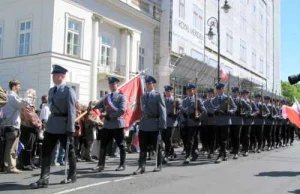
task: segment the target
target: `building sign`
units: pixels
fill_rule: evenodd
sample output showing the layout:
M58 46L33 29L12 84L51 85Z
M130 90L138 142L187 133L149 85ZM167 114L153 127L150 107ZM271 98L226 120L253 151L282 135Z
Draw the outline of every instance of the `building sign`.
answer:
M190 56L198 59L203 61L204 39L204 31L203 27L204 25L203 14L204 16L203 7L203 0L173 0L172 19L172 43L171 50L175 53L181 54L183 53Z

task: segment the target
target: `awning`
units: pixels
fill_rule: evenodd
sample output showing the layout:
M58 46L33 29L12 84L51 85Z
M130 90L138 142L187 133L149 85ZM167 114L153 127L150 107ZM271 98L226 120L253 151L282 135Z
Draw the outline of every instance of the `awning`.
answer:
M185 55L178 59L176 63L173 71L171 74L172 78L176 77L176 79L184 80L184 82L191 83L195 83L195 77L197 76L198 80L197 84L199 89L199 87L202 88L214 87L214 86L217 82L217 68L198 60L186 55ZM230 88L235 86L236 87L240 87L241 89L245 89L254 91L256 88L256 90L261 89L261 85L257 84L246 78L242 78L238 76L231 74L227 76L229 77L227 81L221 80L221 83L224 83L226 88L228 88L228 83L230 87Z

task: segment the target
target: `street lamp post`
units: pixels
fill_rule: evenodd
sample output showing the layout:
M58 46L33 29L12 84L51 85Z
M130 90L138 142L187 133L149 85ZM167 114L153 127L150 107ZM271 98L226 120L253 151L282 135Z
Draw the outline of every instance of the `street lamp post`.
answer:
M207 35L210 40L212 40L215 34L212 29L215 25L217 29L218 41L218 61L217 72L218 70L217 79L219 84L221 79L220 77L220 0L218 0L218 19L214 17L212 17L207 20L207 24L209 27L209 33L208 31ZM222 9L223 9L225 13L228 13L229 9L231 9L231 7L228 3L228 0L225 0L224 4L221 8Z

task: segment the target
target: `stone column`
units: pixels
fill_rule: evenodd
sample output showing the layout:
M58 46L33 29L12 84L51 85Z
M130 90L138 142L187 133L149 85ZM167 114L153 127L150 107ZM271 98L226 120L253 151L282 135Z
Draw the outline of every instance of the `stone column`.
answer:
M94 15L93 17L92 15L93 24L92 43L92 47L91 54L92 60L90 70L90 100L92 101L97 99L97 86L98 78L97 80L98 72L98 67L99 49L100 40L99 37L99 28L100 22L98 17Z
M125 82L127 82L129 80L130 76L130 62L131 56L130 58L131 46L131 37L133 32L130 30L126 28L120 30L121 36L121 59L120 64L123 65L123 66L125 70ZM123 69L122 67L121 70Z

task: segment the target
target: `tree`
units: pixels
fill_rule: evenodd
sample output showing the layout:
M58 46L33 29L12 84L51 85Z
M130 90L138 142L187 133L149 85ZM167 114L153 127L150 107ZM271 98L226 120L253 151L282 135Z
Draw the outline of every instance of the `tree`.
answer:
M300 85L298 84L294 85L290 85L290 83L286 81L281 81L282 95L286 97L290 103L293 103L294 101L294 96L299 102L300 100Z

